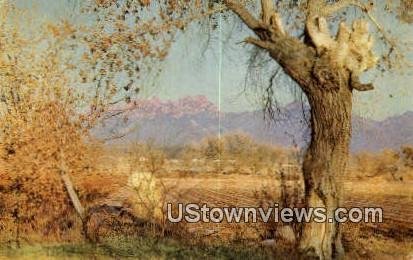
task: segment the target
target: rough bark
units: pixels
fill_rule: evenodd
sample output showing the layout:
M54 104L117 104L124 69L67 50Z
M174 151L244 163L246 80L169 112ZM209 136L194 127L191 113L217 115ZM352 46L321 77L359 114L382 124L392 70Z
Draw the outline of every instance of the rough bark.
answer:
M303 165L303 171L305 183L305 198L307 207L323 207L327 209L327 217L334 220L331 222L320 223L312 222L304 224L300 244L300 249L304 255L324 259L335 259L342 258L344 251L341 242L341 234L338 223L334 219L334 210L341 206L342 190L342 178L345 173L348 159L350 138L351 138L351 119L352 95L349 86L343 86L342 88L329 92L321 91L312 93L308 98L311 106L311 119L312 135L311 142L306 153Z

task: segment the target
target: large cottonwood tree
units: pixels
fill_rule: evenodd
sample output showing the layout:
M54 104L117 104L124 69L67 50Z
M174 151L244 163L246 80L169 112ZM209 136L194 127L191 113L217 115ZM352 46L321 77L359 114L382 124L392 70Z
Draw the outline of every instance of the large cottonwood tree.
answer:
M311 108L311 142L304 157L303 170L305 185L305 199L307 207L326 207L328 218L334 218L334 209L340 206L341 192L338 181L345 173L349 154L349 146L351 135L352 91L365 91L374 89L371 84L362 84L359 79L360 74L376 65L377 59L372 52L373 39L369 34L367 21L361 20L354 21L352 27L348 27L345 23L341 23L336 37L330 34L327 19L336 12L354 3L354 1L340 1L329 5L325 1L313 0L308 2L305 26L308 41L302 41L288 34L283 27L281 17L275 9L272 0L261 0L261 6L262 10L260 18L254 17L246 8L235 1L225 0L225 4L242 19L245 24L255 33L256 37L247 38L246 41L268 51L269 54L300 87L307 97ZM299 246L303 253L316 256L322 259L329 259L343 255L339 225L336 221L328 222L322 223L311 222L304 225Z

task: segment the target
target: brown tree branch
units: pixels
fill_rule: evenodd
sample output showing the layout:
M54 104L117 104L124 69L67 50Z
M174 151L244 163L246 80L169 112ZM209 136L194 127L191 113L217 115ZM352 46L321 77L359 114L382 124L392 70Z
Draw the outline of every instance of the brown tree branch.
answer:
M252 37L248 37L243 41L246 43L252 44L260 48L264 49L269 50L273 47L271 42L267 41L265 41Z
M242 21L251 29L255 31L255 30L266 27L260 22L262 21L257 20L242 4L237 1L231 0L224 0L224 4L232 11L237 14Z
M284 35L286 34L283 27L280 15L276 12L274 12L272 16L270 18L270 22L271 28L273 28L275 32L279 34Z
M361 91L369 91L374 89L374 88L373 84L370 83L364 84L360 82L359 78L353 75L351 77L351 87L356 90Z
M275 9L274 7L273 0L261 0L262 17L261 18L263 23L267 26L269 30L272 30L273 34L278 34L283 35L285 34L284 27L283 29L281 18L279 14Z
M301 42L296 38L285 34L281 24L281 18L275 10L272 0L261 0L262 10L262 20L256 19L242 4L237 1L231 0L224 0L224 4L232 11L239 16L242 21L258 36L258 38L248 37L244 42L252 44L260 48L267 50L272 58L283 68L285 72L298 82L301 87L305 90L309 85L311 77L311 68L314 61L315 54L314 49Z
M275 13L273 2L273 0L261 0L262 16L262 21L266 24L270 24L271 20L271 16Z

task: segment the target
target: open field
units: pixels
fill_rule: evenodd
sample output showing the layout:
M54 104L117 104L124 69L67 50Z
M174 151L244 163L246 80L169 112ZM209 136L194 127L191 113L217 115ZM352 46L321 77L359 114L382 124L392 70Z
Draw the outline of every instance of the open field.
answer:
M344 231L347 249L351 251L370 251L369 254L377 257L382 256L403 258L413 252L413 189L411 183L391 183L379 180L373 181L348 181L344 183L345 195L344 206L348 208L353 207L383 207L383 223L363 223L357 224L353 223L344 225ZM181 191L170 195L167 201L174 202L206 204L211 207L257 207L263 204L259 194L266 190L274 195L273 200L266 205L273 203L279 203L280 187L280 182L269 177L259 177L240 175L231 176L217 176L191 177L181 178L178 183L175 179L165 179L166 184L175 185L175 189ZM258 223L245 224L225 223L213 224L204 223L200 224L189 224L190 231L199 236L212 237L231 240L237 239L237 233L242 232L243 239L257 240L261 239L259 230L265 228ZM292 192L295 185L301 186L299 181L288 181L287 185ZM365 248L359 246L368 242ZM360 252L355 255L360 257ZM382 245L376 247L377 243Z
M172 201L186 203L195 203L206 204L217 207L256 207L260 206L260 200L256 195L265 190L274 192L274 199L273 203L278 203L277 199L280 194L280 185L279 181L268 178L263 178L251 176L237 175L233 176L220 176L184 178L177 181L173 179L164 179L170 185L177 185L176 189L181 192L173 192L167 200L168 202ZM359 181L357 182L349 181L344 183L345 195L344 206L349 208L352 207L379 207L383 208L383 223L371 223L367 225L377 232L382 232L394 235L405 235L413 237L413 183L390 183L386 182L376 183L370 183L367 181ZM289 181L287 186L301 185L301 182Z

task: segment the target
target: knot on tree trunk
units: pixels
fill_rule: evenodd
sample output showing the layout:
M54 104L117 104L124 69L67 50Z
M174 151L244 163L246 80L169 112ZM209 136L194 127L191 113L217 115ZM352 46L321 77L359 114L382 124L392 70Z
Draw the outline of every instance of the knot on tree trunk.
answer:
M312 73L316 81L315 84L318 87L328 91L339 91L340 87L345 81L343 73L341 72L339 68L333 68L335 67L328 57L323 57L315 63ZM328 55L328 53L325 54Z

